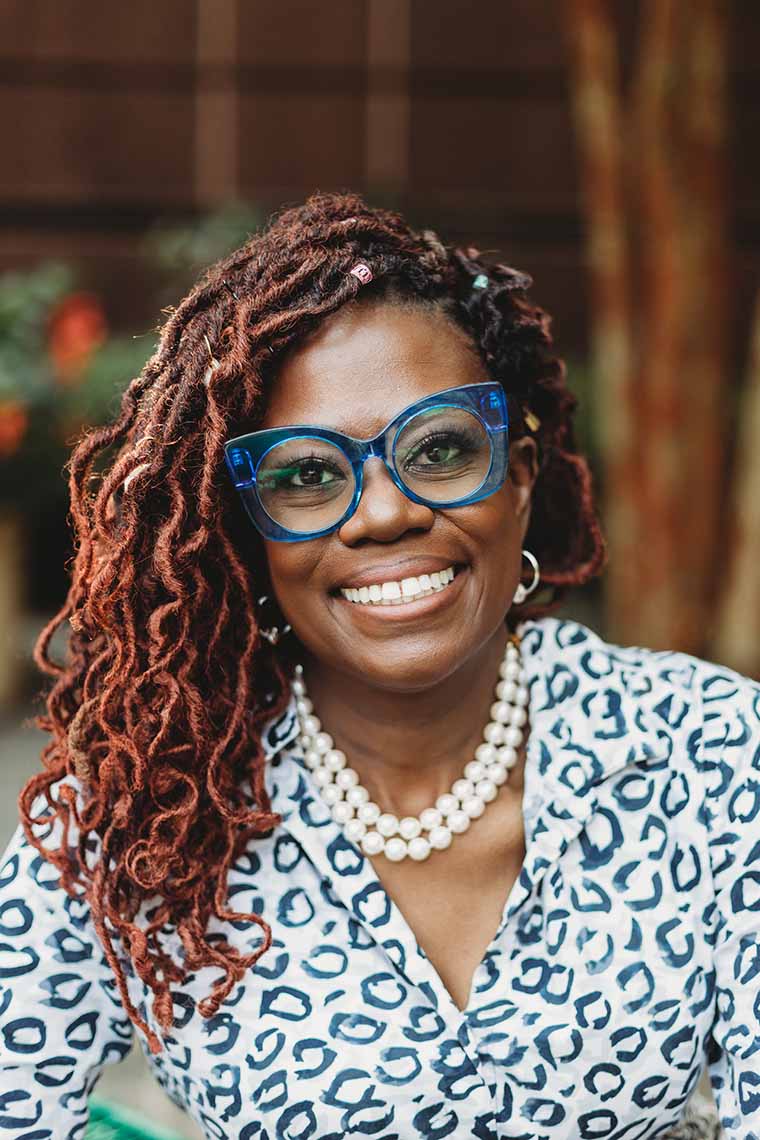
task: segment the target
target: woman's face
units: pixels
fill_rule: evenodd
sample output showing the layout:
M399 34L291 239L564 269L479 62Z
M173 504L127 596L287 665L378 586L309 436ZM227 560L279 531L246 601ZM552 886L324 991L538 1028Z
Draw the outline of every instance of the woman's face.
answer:
M373 457L365 463L363 492L355 513L336 531L320 538L290 543L265 541L272 588L284 615L308 653L322 665L389 691L414 691L437 684L461 667L496 637L504 638L503 624L520 576L522 542L529 522L530 495L535 477L535 443L525 438L510 445L509 475L501 489L482 501L463 507L436 509L411 501L396 487L382 461ZM362 439L374 436L405 406L440 390L490 379L466 335L436 309L364 303L337 312L288 355L277 376L262 427L307 424L328 426ZM445 589L421 599L392 606L370 606L346 599L340 588L398 581L454 566L457 575Z

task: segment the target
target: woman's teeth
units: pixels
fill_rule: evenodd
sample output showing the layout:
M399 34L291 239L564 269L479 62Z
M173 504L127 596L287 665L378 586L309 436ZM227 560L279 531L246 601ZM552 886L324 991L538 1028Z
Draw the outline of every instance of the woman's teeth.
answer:
M340 588L340 594L352 603L367 605L399 605L444 590L455 576L454 565L432 574L423 574L416 577L411 577L398 581L392 581L355 588Z

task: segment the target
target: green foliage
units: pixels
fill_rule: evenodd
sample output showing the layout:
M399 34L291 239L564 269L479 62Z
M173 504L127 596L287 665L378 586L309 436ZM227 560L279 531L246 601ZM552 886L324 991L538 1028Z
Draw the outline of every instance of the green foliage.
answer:
M118 413L122 392L154 351L156 336L154 331L136 336L111 335L101 342L97 337L70 376L62 376L50 330L61 308L77 296L76 273L65 264L47 263L28 271L11 272L0 277L0 500L21 511L35 511L44 503L66 498L66 464L72 448L86 428L108 422ZM233 202L216 212L184 226L159 226L146 236L141 250L171 302L186 291L204 268L242 244L265 221L261 212L248 204ZM97 313L98 299L89 298Z
M147 235L144 245L146 256L171 279L172 284L185 288L204 270L211 264L240 246L254 233L261 228L265 220L264 215L256 207L240 202L231 202L213 213L184 227L159 225Z
M0 400L18 399L27 404L48 403L51 397L54 381L46 346L48 320L53 307L70 292L73 286L73 275L69 267L56 263L47 263L31 271L8 273L0 277Z

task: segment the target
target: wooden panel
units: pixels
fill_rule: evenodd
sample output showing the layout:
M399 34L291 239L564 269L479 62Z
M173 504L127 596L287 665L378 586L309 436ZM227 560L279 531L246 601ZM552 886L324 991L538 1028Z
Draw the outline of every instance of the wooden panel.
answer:
M193 59L195 31L194 17L195 5L187 0L131 0L127 3L105 3L99 0L3 0L0 4L0 58L9 59L119 62L124 61L189 61ZM216 0L221 6L231 0Z
M516 97L505 100L470 99L462 96L446 98L423 98L413 97L411 109L411 183L415 190L445 188L472 191L475 209L481 192L487 197L499 193L511 207L539 212L574 210L577 204L575 151L568 106L562 100L536 101Z
M556 0L510 0L506 2L472 4L471 0L412 0L412 50L415 67L463 68L478 72L487 69L554 69L565 66L565 55L561 24Z
M310 0L245 0L241 5L239 20L239 55L242 63L271 67L284 64L290 67L301 65L320 68L341 64L362 65L364 55L366 8L365 0L334 0L316 5ZM330 77L325 75L325 89L330 90Z
M342 187L360 187L363 180L364 152L363 144L364 104L349 96L314 93L310 95L245 95L240 102L241 144L240 177L243 191L255 201L263 194L282 192L285 197L309 193L317 188L326 190Z
M185 202L192 194L193 146L193 104L191 96L130 92L49 91L32 88L11 88L0 98L0 133L6 141L4 160L0 167L0 196L7 199L46 200L85 200Z

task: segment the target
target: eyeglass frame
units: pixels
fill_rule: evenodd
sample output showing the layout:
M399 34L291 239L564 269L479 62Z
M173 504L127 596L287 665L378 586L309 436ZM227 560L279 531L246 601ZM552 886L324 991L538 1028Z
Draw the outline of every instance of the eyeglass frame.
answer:
M238 492L249 519L265 539L288 542L305 541L325 536L340 528L355 513L362 495L364 463L371 457L380 458L397 488L410 500L435 509L449 509L473 504L491 495L503 485L507 475L509 455L509 414L506 394L501 384L495 381L483 381L442 390L412 403L396 414L382 430L370 439L360 439L328 427L311 424L289 425L258 430L229 439L224 443L225 462L233 485ZM334 524L315 532L294 532L276 522L266 510L259 496L256 484L257 473L266 455L276 446L295 437L321 439L339 447L353 470L355 487L351 500L343 514ZM434 407L458 407L475 413L486 430L491 452L488 471L476 489L463 498L447 501L432 501L411 490L402 480L395 466L395 448L399 436L409 421L421 412ZM392 432L393 438L389 449L386 442ZM240 478L241 464L248 466Z

